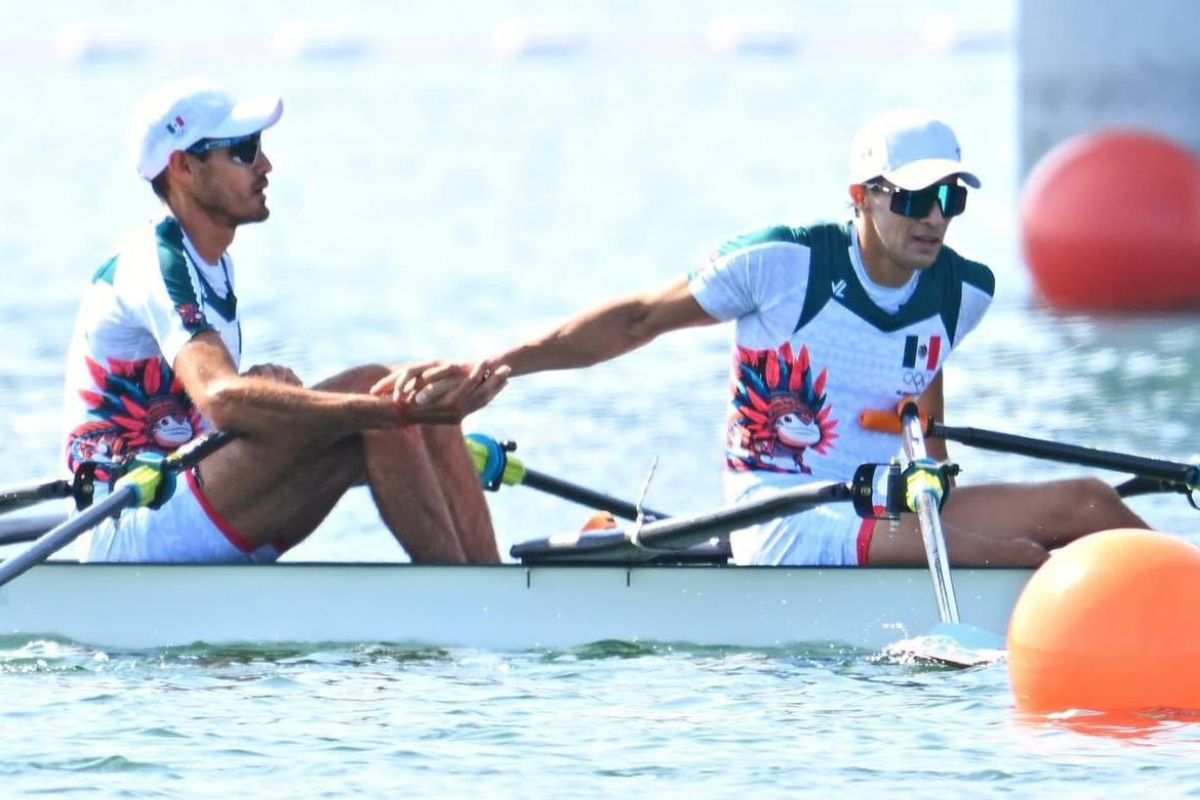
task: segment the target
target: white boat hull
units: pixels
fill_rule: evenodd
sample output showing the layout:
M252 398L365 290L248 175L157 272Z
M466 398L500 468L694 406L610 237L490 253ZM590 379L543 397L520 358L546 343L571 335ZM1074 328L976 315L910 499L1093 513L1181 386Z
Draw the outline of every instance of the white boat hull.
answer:
M607 640L763 647L829 642L872 650L931 629L940 621L927 568L769 568L706 566L415 566L406 564L130 565L51 563L36 567L0 589L0 635L30 638L53 636L110 649L142 649L198 643L373 642L512 650L571 647ZM962 622L1004 635L1012 608L1031 571L1016 569L970 569L952 573Z

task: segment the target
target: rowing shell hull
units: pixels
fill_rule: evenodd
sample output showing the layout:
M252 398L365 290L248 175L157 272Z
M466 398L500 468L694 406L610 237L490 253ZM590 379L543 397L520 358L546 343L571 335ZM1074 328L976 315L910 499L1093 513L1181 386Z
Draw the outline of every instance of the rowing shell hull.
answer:
M502 565L484 566L417 566L405 564L141 565L51 563L37 567L0 589L0 634L25 638L58 637L109 649L141 649L202 643L371 642L512 650L571 647L610 640L760 647L829 642L873 650L932 629L939 621L928 569L693 566ZM1011 611L1032 571L1016 569L955 570L953 580L963 622L1001 634L1006 631Z

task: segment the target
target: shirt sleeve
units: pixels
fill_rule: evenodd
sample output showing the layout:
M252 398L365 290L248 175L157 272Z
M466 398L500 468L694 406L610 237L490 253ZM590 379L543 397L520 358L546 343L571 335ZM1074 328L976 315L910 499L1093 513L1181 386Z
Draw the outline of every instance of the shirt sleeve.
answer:
M990 306L993 298L991 294L977 287L970 285L964 285L963 290L961 308L958 325L956 346L970 333L978 326Z
M726 254L717 253L705 265L689 276L689 287L694 297L704 310L716 319L723 321L741 318L755 313L772 315L804 296L808 279L811 253L808 247L797 243L770 241L738 249Z

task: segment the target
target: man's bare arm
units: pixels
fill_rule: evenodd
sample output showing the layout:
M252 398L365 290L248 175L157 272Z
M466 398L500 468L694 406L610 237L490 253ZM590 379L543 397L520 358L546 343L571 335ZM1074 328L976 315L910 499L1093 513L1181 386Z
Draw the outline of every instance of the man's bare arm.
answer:
M511 367L513 376L548 370L576 368L604 362L645 345L663 333L682 328L713 324L718 321L709 315L694 298L685 279L680 279L661 291L628 296L585 311L547 334L488 359L484 365L491 370L503 364Z
M347 434L370 428L396 427L406 423L457 423L470 411L469 404L479 402L479 398L458 396L418 407L393 398L365 394L312 390L289 382L256 375L239 375L230 354L216 332L204 332L194 337L180 352L175 361L176 373L188 394L215 428L237 431L244 435L278 435L280 431L299 429L316 433ZM503 385L492 380L476 389L476 394L494 395ZM428 369L430 365L420 365L419 369Z

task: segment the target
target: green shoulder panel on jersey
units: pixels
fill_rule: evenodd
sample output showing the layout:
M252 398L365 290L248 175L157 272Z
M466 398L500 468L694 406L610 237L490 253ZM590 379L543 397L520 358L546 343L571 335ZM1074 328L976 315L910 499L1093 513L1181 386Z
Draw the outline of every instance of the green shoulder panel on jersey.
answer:
M774 243L807 244L807 229L782 225L778 225L739 235L719 248L715 257L720 258L731 254L740 250L764 244Z
M747 233L732 240L718 250L715 257L724 257L744 249L772 244L790 244L808 248L811 255L809 261L806 293L801 313L794 330L797 330L817 315L832 296L835 290L840 290L835 279L836 270L830 258L817 255L846 251L849 246L849 235L841 225L834 223L817 223L806 227L797 227L778 225ZM841 288L847 286L843 280Z
M188 269L182 230L175 219L167 217L155 229L160 268L169 297L176 306L191 304L198 305L198 299Z
M93 275L92 279L92 283L108 283L110 286L114 284L116 268L119 259L119 255L114 255L102 264Z
M810 248L809 272L805 297L801 313L793 330L797 331L812 320L836 294L842 303L853 309L867 309L872 305L855 277L847 254L851 243L851 223L844 225L833 223L820 223L801 230L802 236L798 242Z
M188 269L188 259L184 246L182 229L174 218L166 217L155 229L159 266L169 298L182 318L185 328L194 333L210 329L210 325L204 315Z
M963 287L968 285L986 293L989 297L994 296L995 280L993 273L984 264L966 259L947 246L943 246L934 264L922 273L917 290L901 312L910 321L939 313L952 344L957 341L957 325L962 306Z
M858 278L850 259L854 222L843 225L823 224L797 230L796 242L807 245L811 249L810 272L804 305L794 330L798 330L813 320L829 301L833 299L881 331L890 332L902 329L929 317L940 316L951 341L955 341L964 285L969 285L992 296L994 292L994 275L985 265L964 258L948 247L944 247L931 267L922 271L912 297L893 315L875 305Z
M960 261L960 273L963 283L970 285L985 293L990 297L994 297L995 291L995 277L991 270L986 265L956 255Z

